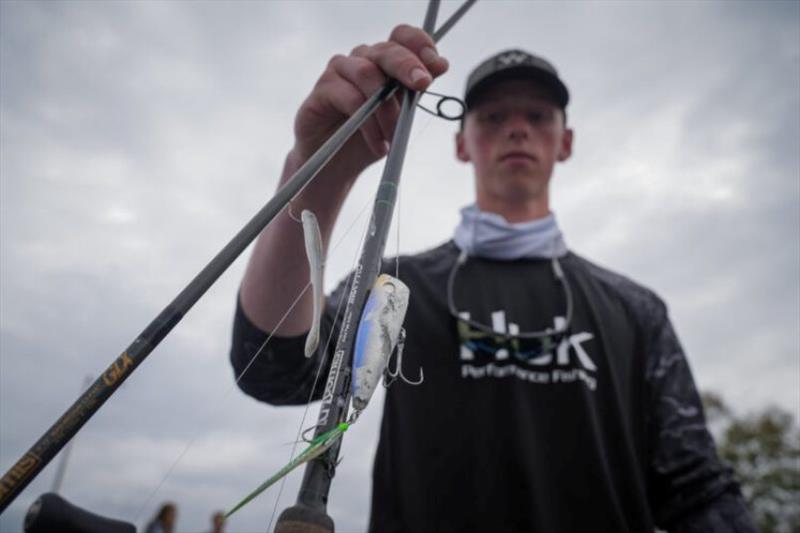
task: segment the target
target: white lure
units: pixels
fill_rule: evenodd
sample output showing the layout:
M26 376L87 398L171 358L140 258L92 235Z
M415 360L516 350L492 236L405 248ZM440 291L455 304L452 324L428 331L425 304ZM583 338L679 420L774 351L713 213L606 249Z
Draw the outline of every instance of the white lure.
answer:
M305 248L309 266L313 297L313 313L312 324L305 341L305 357L310 358L315 352L319 343L320 333L321 307L323 295L323 251L321 234L317 220L314 214L308 210L302 210L301 219L303 228Z
M381 274L377 279L367 301L358 327L354 352L354 378L352 382L352 402L354 410L361 411L366 407L387 366L390 357L397 345L408 305L410 291L408 287L398 279L386 274Z

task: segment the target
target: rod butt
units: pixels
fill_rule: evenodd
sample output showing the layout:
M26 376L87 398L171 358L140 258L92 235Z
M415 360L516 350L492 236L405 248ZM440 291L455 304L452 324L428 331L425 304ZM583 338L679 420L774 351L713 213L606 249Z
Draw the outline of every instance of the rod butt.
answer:
M331 517L324 512L301 504L297 504L284 510L281 514L276 524L275 533L334 533L334 523Z

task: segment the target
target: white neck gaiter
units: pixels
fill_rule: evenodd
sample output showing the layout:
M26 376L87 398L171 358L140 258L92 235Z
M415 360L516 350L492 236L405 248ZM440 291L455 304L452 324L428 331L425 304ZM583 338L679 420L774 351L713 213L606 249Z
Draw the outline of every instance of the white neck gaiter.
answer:
M458 248L469 255L491 259L506 260L563 257L567 252L567 248L553 213L542 219L519 223L510 223L499 214L480 211L477 205L473 204L461 209L461 220L455 231L453 239Z

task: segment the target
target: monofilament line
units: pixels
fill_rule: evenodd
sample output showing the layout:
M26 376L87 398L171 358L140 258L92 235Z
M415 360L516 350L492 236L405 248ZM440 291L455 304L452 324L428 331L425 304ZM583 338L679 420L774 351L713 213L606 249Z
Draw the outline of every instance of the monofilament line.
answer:
M325 365L325 357L321 357L312 387L310 391L297 433L289 457L289 461L293 458L300 439L303 432L303 428L310 406L322 369ZM369 224L369 220L361 236L345 286L343 295L349 294L350 286L352 282L359 255L360 250L366 237ZM268 525L267 531L270 531L286 481L286 476L280 482L279 489ZM336 324L340 316L346 297L343 296L339 301L334 319L332 324ZM345 235L351 231L355 224L363 215L371 204L368 202L363 208L352 224L346 230ZM323 354L328 354L331 341L336 328L332 327L327 339ZM337 245L343 241L343 237Z
M149 494L134 516L133 522L138 522L154 497L169 478L199 437L203 429L197 429L178 456L171 464L156 486ZM270 332L266 339L235 379L233 383L224 391L219 401L215 402L217 409L211 412L208 417L210 421L215 419L223 408L230 395L269 343L274 334ZM310 280L300 291L287 310L280 318L274 329L278 330L311 285ZM347 228L342 236L331 248L331 253L335 251L344 241L356 224L363 216L370 204L367 203Z

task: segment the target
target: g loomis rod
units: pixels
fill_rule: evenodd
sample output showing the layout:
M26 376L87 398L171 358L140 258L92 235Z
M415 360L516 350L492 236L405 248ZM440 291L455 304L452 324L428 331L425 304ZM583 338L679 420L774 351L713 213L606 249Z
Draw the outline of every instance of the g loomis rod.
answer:
M0 479L0 514L4 511L23 490L96 412L178 323L193 306L278 213L310 182L382 103L392 96L400 85L394 80L389 80L383 87L369 98L293 175L273 197L156 317L94 382ZM433 36L434 41L440 40L476 0L467 0Z

